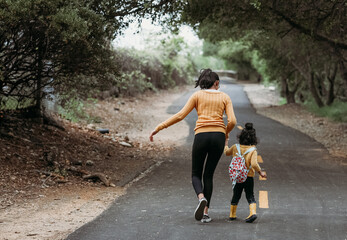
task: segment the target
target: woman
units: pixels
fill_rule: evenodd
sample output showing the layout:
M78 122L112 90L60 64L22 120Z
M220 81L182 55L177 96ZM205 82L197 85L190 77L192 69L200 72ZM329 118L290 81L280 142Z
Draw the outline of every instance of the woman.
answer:
M161 130L170 126L182 120L195 108L197 112L198 116L195 129L195 136L192 151L192 183L199 200L199 202L194 214L196 220L204 222L210 222L211 218L207 215L210 204L213 188L213 175L220 158L223 152L224 148L225 139L228 138L230 132L236 124L236 121L231 100L229 96L219 90L220 81L218 75L210 69L206 69L201 72L195 87L200 86L201 90L194 93L185 105L179 112L157 126L150 136L150 141L153 141L153 136ZM228 122L226 127L223 120L224 111L226 113Z

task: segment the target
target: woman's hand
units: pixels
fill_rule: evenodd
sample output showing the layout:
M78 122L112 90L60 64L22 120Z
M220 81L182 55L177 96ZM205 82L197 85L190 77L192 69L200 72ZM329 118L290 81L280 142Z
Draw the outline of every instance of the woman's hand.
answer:
M263 178L267 178L267 174L265 172L261 171L258 172L261 177Z
M228 145L229 138L226 138L225 141L225 146L229 146Z
M153 141L153 136L157 134L158 132L159 131L154 130L151 134L149 138L152 143Z

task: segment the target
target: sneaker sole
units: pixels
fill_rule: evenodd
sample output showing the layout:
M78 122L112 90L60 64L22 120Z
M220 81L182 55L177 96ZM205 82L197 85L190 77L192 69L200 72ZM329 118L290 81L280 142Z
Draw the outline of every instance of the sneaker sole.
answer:
M199 204L196 209L194 215L196 220L199 221L203 218L204 209L207 204L207 200L203 200L199 202Z

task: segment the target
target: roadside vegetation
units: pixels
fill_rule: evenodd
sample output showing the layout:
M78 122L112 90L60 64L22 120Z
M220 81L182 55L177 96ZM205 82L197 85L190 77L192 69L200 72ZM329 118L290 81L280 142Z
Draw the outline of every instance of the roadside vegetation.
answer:
M70 1L56 0L40 1L42 0L25 1L0 0L0 27L1 31L0 40L0 110L5 111L9 110L24 109L32 117L45 117L46 106L44 104L45 99L53 98L60 107L63 117L74 120L81 116L82 100L102 98L110 96L134 96L149 90L155 91L187 83L195 69L190 61L181 56L183 42L179 38L173 37L164 42L158 44L156 55L137 51L113 48L112 42L131 22L139 21L143 18L151 18L158 21L170 21L177 17L170 1L164 3L148 4L142 1L113 1L113 5L106 1L86 1L74 0Z
M204 45L204 54L226 60L226 67L237 71L239 80L251 80L276 85L287 103L299 103L303 104L312 111L322 116L326 116L338 121L346 121L347 109L347 83L346 52L347 48L346 33L347 10L345 1L340 0L328 1L271 1L263 0L241 1L191 1L185 8L185 21L197 27L199 37L205 40Z
M238 73L238 79L275 85L279 90L286 103L301 103L318 114L330 117L337 121L345 121L347 96L346 37L346 4L344 0L322 1L273 1L263 0L241 1L187 1L183 0L177 1L166 0L154 1L110 1L102 0L94 1L32 0L0 0L0 107L1 111L24 109L30 117L45 117L45 100L54 100L59 106L61 116L74 121L84 117L91 121L99 121L88 116L83 116L83 106L100 98L138 95L148 91L156 91L170 88L193 81L200 69L208 67L215 69L232 69ZM157 39L152 36L146 40L148 47L144 50L114 48L112 42L133 22L141 22L143 18L148 18L172 32L164 38ZM203 41L203 46L189 46L177 33L181 24L191 25Z

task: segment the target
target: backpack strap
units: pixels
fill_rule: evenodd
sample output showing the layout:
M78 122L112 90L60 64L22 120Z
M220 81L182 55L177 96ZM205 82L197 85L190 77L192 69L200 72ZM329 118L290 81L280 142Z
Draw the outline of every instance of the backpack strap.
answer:
M248 149L242 156L244 156L249 153L257 149L255 148L257 147L252 147Z
M243 157L247 154L257 149L255 148L257 147L252 147L248 149L247 150L242 156ZM248 169L249 171L252 167L250 162L249 169Z
M235 144L238 152L238 156L242 156L240 148L240 144Z

